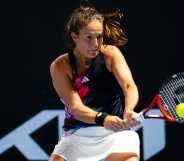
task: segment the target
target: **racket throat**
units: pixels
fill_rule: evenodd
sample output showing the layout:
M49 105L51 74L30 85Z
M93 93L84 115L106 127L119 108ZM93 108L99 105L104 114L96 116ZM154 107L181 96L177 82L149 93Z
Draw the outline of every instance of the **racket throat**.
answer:
M156 119L154 118L161 119L165 119L165 117L157 115L158 114L150 114L147 116L143 116L147 119Z
M160 95L158 93L158 96L157 94L149 105L147 109L145 109L143 114L144 118L149 119L161 119L165 120L169 122L174 122L175 120L174 118L170 116L168 112L164 110L164 108L161 103ZM155 106L156 104L156 107L160 110L161 114L160 115L156 114L147 114L149 110Z

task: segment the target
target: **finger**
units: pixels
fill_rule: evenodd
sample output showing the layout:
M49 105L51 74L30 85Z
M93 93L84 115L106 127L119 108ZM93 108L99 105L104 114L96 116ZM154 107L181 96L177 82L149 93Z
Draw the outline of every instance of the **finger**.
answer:
M132 117L132 122L133 120L134 124L138 125L142 122L138 121L135 117Z
M129 127L129 120L127 119L125 119L121 121L122 129L128 129Z
M112 125L109 127L109 128L114 131L116 132L121 130L120 129Z
M132 127L136 126L140 124L141 123L136 120L132 119L132 121L131 119L129 123L130 127Z
M113 122L113 124L112 124L114 128L117 128L115 129L120 130L126 127L126 125L121 123L122 122L116 121L118 122Z
M136 126L137 124L137 122L133 119L131 118L133 117L131 117L124 119L123 123L124 122L126 124L126 128L130 128Z
M127 129L127 125L126 121L124 121L121 119L116 119L115 121L111 123L111 125L114 131L118 131L122 130Z

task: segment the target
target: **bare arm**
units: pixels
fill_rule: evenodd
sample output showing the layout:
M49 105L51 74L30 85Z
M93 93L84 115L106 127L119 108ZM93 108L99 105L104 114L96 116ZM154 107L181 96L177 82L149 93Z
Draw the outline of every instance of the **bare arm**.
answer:
M112 71L117 79L121 87L122 87L125 98L125 111L134 110L134 109L137 104L139 96L138 93L137 87L134 81L130 70L127 64L125 59L121 53L118 48L113 48L113 50L115 50L113 59L112 60Z
M65 105L69 108L70 112L74 115L75 119L88 123L95 123L94 121L95 115L96 117L97 112L96 112L83 104L78 94L73 88L72 83L66 71L67 71L66 62L65 60L58 60L60 61L55 61L51 64L50 69L51 76L54 88L60 98L64 101Z
M130 112L130 113L134 113L133 111L138 102L138 98L139 98L137 87L134 81L130 70L128 66L124 57L121 52L117 47L113 46L106 46L108 47L104 48L104 52L106 53L107 61L108 65L110 65L109 69L112 71L121 87L123 91L125 98L125 106L124 117L126 117L125 115Z

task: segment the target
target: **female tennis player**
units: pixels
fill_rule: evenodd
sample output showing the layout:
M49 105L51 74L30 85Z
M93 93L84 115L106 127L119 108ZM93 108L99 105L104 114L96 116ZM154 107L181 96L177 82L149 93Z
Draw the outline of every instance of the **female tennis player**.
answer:
M139 136L135 131L131 131L130 127L137 125L137 121L131 116L135 114L134 109L138 101L138 91L130 70L123 55L117 46L122 46L127 43L127 39L125 33L120 26L117 18L121 18L121 14L117 11L110 13L103 14L96 10L93 6L87 5L82 5L78 8L76 8L70 16L65 26L65 30L68 46L68 52L63 54L55 59L51 64L50 69L53 85L59 97L65 106L65 119L63 129L63 135L54 149L49 161L97 161L101 160L110 161L139 161Z

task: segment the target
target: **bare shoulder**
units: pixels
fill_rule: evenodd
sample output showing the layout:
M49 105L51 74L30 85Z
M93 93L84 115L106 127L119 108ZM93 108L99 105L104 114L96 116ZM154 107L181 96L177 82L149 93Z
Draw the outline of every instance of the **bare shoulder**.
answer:
M51 75L56 72L59 73L63 72L61 73L64 74L64 73L68 74L70 73L70 69L69 62L68 53L65 53L59 56L54 60L53 61L50 66L50 71Z
M109 70L110 71L112 71L112 66L116 63L120 61L123 62L125 61L123 54L119 48L115 46L111 45L105 45L107 46L102 46L101 51L103 53L104 57L107 67Z
M118 47L111 45L105 45L103 46L102 46L101 50L105 57L111 57L111 58L117 55L122 55L122 53Z

